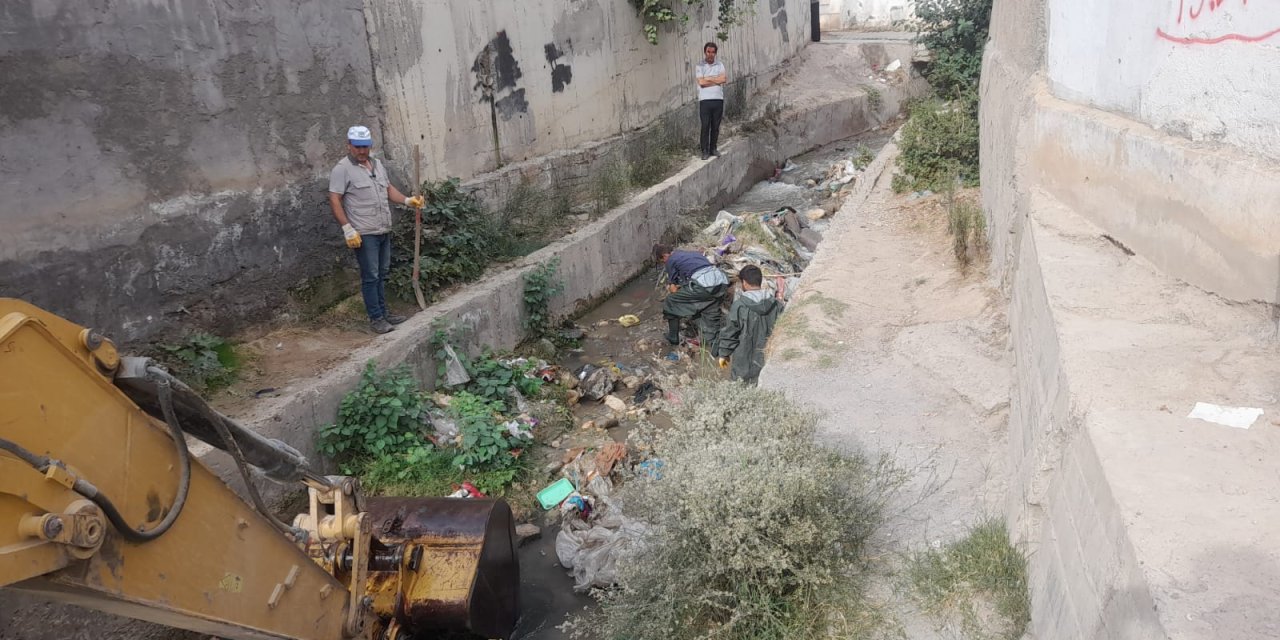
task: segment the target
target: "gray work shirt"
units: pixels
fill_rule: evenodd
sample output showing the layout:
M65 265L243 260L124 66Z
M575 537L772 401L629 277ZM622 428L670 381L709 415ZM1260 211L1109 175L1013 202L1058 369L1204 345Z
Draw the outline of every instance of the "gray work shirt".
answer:
M389 180L382 164L377 158L369 158L374 171L373 175L363 167L355 163L347 155L331 171L329 191L341 195L341 202L349 223L359 234L368 235L389 233L393 225L388 194Z
M696 78L713 77L721 75L725 73L725 67L719 60L712 64L707 64L704 60L696 66ZM724 89L722 85L714 85L707 87L698 87L698 97L699 101L708 100L724 100Z

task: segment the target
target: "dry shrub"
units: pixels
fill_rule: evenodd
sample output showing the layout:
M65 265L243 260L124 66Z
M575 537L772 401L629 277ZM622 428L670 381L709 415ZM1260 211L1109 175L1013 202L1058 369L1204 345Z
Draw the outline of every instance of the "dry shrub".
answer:
M791 404L780 394L729 383L697 385L673 411L674 427L656 435L653 448L666 462L661 480L638 483L627 502L627 513L655 525L639 551L619 562L619 587L603 595L600 617L591 621L592 633L600 637L639 640L865 637L868 616L859 610L861 579L869 538L882 521L887 498L905 479L887 460L858 455L844 456L814 443L816 416Z

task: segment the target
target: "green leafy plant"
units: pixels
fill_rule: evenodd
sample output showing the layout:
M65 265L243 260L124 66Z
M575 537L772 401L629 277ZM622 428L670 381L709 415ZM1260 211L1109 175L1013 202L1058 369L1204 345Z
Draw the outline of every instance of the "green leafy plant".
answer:
M865 84L861 86L867 97L867 103L873 114L879 113L884 103L884 99L882 94L878 88L872 85Z
M985 217L981 208L975 204L957 197L955 184L953 181L945 191L945 205L948 217L948 232L952 235L954 256L964 266L968 266L974 258L985 253L987 245Z
M208 392L226 387L235 381L240 363L232 345L221 338L207 333L197 331L178 344L157 344L158 359L195 390Z
M473 195L461 189L458 179L451 178L440 182L424 182L421 190L427 202L422 213L424 229L419 280L425 294L433 295L454 284L472 280L482 275L489 262L498 256L494 239L500 231L494 227L487 211ZM413 300L412 271L415 221L413 215L397 215L393 228L393 245L400 249L394 253L387 285L393 294L405 300Z
M959 99L967 93L976 91L980 73L983 49L988 38L992 0L917 0L914 13L921 23L921 41L928 47L933 60L925 70L925 77L940 97L947 100Z
M551 333L552 315L550 309L550 301L564 289L564 282L558 275L559 259L558 257L532 269L525 277L523 298L526 315L523 323L528 338L534 340L546 337Z
M516 448L505 425L506 421L501 413L506 406L500 401L490 400L464 391L453 395L448 411L456 419L461 439L458 451L452 461L455 466L466 469L487 468L508 468L516 461L511 449Z
M937 191L945 188L948 182L958 178L965 186L977 186L979 174L979 137L976 94L971 94L965 98L947 104L932 100L920 102L912 106L910 120L902 127L898 165L901 177L895 176L893 187L899 193L913 189L931 189Z
M692 12L704 5L714 1L718 9L717 38L723 41L728 39L730 28L743 22L746 17L751 14L756 0L685 0L681 3L677 0L631 0L631 4L636 8L644 22L643 31L648 41L655 46L658 42L658 30L660 26L673 22L686 23L690 21ZM676 8L681 7L683 12Z
M507 493L513 481L528 471L528 466L520 459L508 467L499 469L462 469L454 464L454 452L422 447L398 455L382 457L371 462L361 473L362 487L372 495L435 496L447 495L463 482L469 482L490 496L499 496Z
M382 373L378 372L373 362L369 362L363 372L359 386L344 397L340 405L336 422L322 427L318 435L318 449L349 469L357 468L359 460L403 453L427 445L421 433L425 413L424 396L406 367L401 366Z

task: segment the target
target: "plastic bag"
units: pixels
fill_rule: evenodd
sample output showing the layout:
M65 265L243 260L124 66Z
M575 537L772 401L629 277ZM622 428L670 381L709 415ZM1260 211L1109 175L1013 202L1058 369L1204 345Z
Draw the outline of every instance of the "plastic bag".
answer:
M452 387L469 382L471 379L464 366L454 350L448 343L442 345L446 355L446 387Z
M557 536L556 550L561 566L565 567L573 578L575 591L583 592L595 587L603 588L611 586L617 582L617 563L619 558L628 553L632 553L642 542L648 528L644 523L624 516L615 508L602 515L591 525L572 519L566 520Z

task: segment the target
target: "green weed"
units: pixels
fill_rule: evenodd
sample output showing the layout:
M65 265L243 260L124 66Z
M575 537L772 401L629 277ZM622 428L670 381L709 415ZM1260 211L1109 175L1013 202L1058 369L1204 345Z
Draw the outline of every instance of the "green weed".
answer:
M929 613L941 619L957 618L966 634L975 639L1016 640L1022 636L1030 620L1030 606L1025 555L1011 544L1003 522L990 518L976 525L966 537L939 550L932 550L918 554L910 561L909 576L915 591ZM981 613L980 602L993 608L999 619L993 620Z
M236 379L241 362L233 346L222 338L204 332L195 332L179 343L173 344L164 343L156 345L157 359L196 391L209 392L224 388L232 384Z

